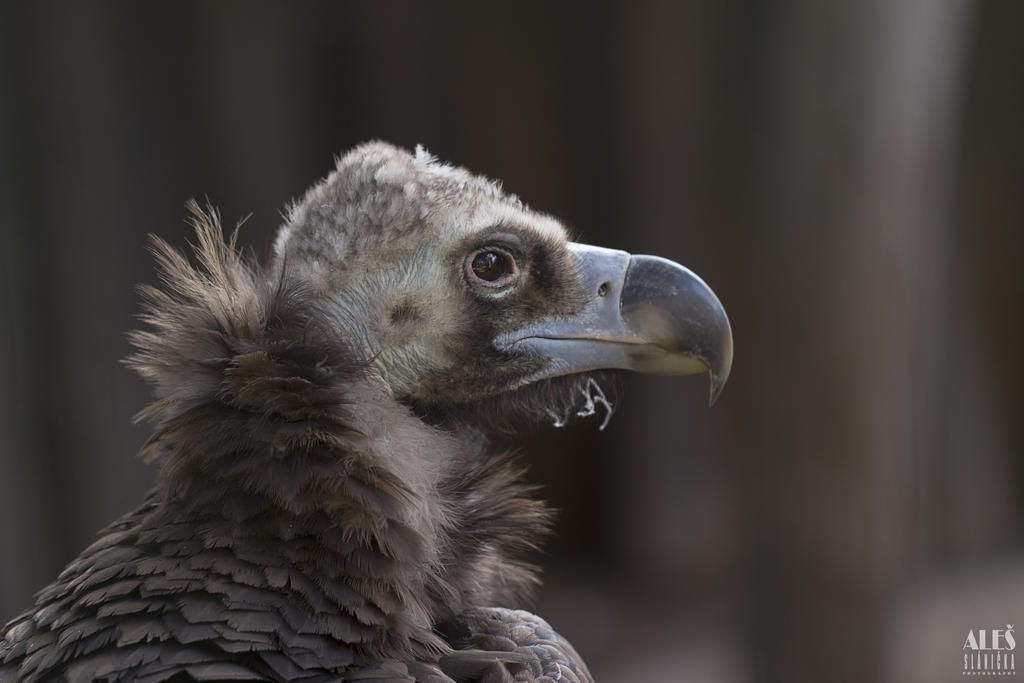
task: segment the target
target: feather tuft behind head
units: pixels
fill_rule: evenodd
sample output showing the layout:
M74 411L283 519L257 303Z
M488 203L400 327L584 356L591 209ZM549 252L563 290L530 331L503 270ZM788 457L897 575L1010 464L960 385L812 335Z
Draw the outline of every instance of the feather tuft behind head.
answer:
M344 379L359 375L363 367L346 350L346 344L318 321L314 303L297 284L277 285L253 259L244 257L234 245L237 231L225 240L217 211L188 204L196 235L195 264L158 237L151 238L162 287L141 286L144 313L140 317L151 329L131 332L130 339L137 350L125 363L153 385L156 400L136 417L157 423L153 436L142 449L143 458L160 464L165 475L194 488L200 480L192 476L217 466L218 460L238 460L239 452L247 456L232 466L249 470L238 476L259 491L294 488L298 497L304 477L300 467L290 466L296 473L272 483L261 469L279 460L275 453L308 454L319 444L358 437L358 431L347 418Z

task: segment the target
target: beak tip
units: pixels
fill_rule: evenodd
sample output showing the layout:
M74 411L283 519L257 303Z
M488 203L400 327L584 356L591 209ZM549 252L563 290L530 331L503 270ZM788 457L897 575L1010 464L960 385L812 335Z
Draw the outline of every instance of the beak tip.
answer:
M732 361L732 339L731 330L728 336L727 352L720 363L715 367L709 368L708 372L709 376L709 408L714 405L722 391L730 374Z
M710 384L709 389L709 407L713 407L724 387L726 378L719 375L717 377L713 371L709 371Z

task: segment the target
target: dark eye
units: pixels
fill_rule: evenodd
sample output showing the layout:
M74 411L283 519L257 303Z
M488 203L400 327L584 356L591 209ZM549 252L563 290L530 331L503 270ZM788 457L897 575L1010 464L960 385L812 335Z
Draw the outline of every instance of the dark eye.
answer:
M487 248L474 253L468 261L469 274L474 278L490 286L498 286L506 284L515 272L515 262L511 255L503 250L492 248Z

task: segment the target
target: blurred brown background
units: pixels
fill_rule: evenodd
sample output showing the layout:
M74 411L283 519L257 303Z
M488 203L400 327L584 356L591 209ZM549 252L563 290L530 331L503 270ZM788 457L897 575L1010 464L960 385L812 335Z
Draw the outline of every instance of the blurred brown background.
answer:
M1023 455L1024 3L956 0L751 2L527 3L4 2L0 14L0 622L15 615L103 526L139 502L154 473L133 457L148 429L130 422L149 396L143 383L120 365L138 307L132 285L155 279L144 236L151 231L183 246L185 199L209 197L229 223L251 213L241 239L266 254L283 206L331 168L333 155L371 137L426 147L441 158L500 179L530 204L564 219L587 242L669 257L690 266L715 288L733 319L737 356L729 386L710 411L703 379L624 377L615 418L603 434L592 420L567 430L537 429L523 447L550 500L564 510L545 559L547 581L536 610L573 641L600 681L959 681L967 629L1024 624L1024 468Z

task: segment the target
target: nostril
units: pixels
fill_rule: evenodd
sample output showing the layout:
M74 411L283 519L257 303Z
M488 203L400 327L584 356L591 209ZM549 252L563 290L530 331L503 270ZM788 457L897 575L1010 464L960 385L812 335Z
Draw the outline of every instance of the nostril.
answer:
M605 297L610 289L610 283L604 281L599 287L597 293L599 297Z

